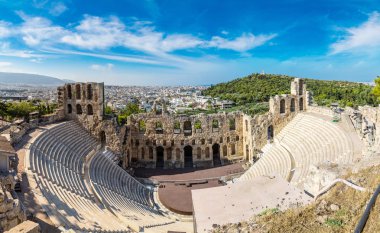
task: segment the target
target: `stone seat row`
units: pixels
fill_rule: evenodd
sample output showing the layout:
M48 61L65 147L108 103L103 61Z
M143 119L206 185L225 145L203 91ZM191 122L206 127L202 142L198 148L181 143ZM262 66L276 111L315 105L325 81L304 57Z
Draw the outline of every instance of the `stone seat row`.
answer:
M303 183L310 171L310 166L328 161L339 163L348 163L352 162L353 152L353 145L343 130L327 121L305 113L299 113L279 134L275 136L275 142L270 147L266 145L264 154L246 173L241 176L240 180L249 179L261 175L267 175L274 172L278 173L284 178L291 177L293 183L303 189ZM293 168L290 169L289 162L286 157L290 157L294 160ZM295 173L291 176L285 172L291 170Z

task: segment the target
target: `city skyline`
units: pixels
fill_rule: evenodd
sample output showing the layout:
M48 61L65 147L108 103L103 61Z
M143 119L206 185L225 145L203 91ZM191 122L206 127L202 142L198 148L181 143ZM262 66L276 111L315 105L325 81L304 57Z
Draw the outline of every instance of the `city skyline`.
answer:
M5 0L0 0L0 71L32 73L79 81L91 81L104 82L108 85L206 85L227 81L253 73L276 73L309 78L371 82L380 72L380 40L380 4L369 1L320 1L312 3L304 1L272 1L264 3L260 1L160 1L113 1L109 3L94 1L90 4L71 1L45 1L16 2Z

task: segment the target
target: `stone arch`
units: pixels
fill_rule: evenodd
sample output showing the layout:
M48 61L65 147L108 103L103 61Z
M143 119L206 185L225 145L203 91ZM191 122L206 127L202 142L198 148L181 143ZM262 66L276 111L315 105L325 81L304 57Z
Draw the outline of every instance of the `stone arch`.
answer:
M183 124L184 134L186 136L191 136L192 134L192 126L191 121L187 120L189 121L185 121Z
M295 99L293 98L292 97L290 107L290 111L293 112L295 111Z
M72 99L72 92L71 85L67 85L67 91L68 99Z
M92 85L91 84L87 84L87 98L88 100L92 100L93 94Z
M197 133L201 133L202 131L202 124L200 120L196 120L194 124L195 132Z
M212 122L212 132L219 132L219 121L217 119L213 119Z
M303 111L303 107L304 105L302 96L299 100L299 110L302 111Z
M229 120L229 130L235 130L236 128L236 124L235 119L231 118Z
M93 108L91 104L88 104L87 107L87 115L93 115Z
M72 112L72 105L70 104L67 105L68 111L68 113L71 114Z
M176 148L176 160L180 160L181 156L181 152L179 148Z
M78 114L82 114L82 108L80 104L77 104L76 107L76 113Z
M156 134L163 134L163 125L161 121L157 121L159 122L156 122L155 128Z
M210 152L209 147L206 147L205 150L205 156L206 158L210 158Z
M246 160L249 160L249 147L250 146L246 145Z
M205 143L205 139L203 137L201 140L201 144L204 145Z
M229 155L226 153L228 153L227 150L227 145L224 145L223 148L223 156L226 157Z
M167 160L170 160L168 161L172 160L172 147L171 149L170 147L166 149L167 153Z
M281 99L280 102L280 114L284 114L285 112L285 99Z
M269 125L271 126L268 126L267 131L267 139L270 141L272 141L274 137L274 134L273 125Z
M149 149L149 159L153 159L153 147L150 146Z
M231 155L235 155L236 153L236 151L235 144L231 144Z
M218 143L214 143L216 144L213 144L212 148L213 158L213 162L214 166L218 166L221 165L220 150L220 145Z
M146 125L144 120L140 120L138 123L139 132L141 133L145 133L146 129Z
M76 100L77 98L78 100L81 99L81 85L80 84L76 84L75 87Z
M197 159L200 160L201 158L201 156L202 152L200 147L198 147L197 150Z
M141 158L144 159L145 157L145 150L143 146L141 149Z
M189 145L188 145L184 147L184 166L190 168L194 167L193 166L193 156L192 147Z
M102 148L103 147L106 145L106 135L105 131L101 131L99 135L100 140Z
M164 148L162 146L158 146L157 148L156 146L156 168L163 168L164 166Z
M299 95L303 95L303 80L299 80L299 84L298 82L299 86Z

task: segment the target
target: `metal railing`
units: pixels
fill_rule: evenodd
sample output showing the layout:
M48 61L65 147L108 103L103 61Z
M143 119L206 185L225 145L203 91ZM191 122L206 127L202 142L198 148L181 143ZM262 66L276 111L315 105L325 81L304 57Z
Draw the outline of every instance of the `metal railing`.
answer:
M363 230L366 224L372 208L375 203L377 198L380 193L380 184L372 196L360 220L354 232L357 233L361 233Z

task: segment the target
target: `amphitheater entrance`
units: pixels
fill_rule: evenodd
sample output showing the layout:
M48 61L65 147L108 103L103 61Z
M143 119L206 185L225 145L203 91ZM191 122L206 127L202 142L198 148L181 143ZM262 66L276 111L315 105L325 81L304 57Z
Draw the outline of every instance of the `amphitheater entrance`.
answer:
M273 142L274 134L273 129L273 125L270 125L267 130L267 135L268 143L269 143Z
M220 145L216 143L212 146L213 156L213 162L214 166L219 166L221 165L220 152Z
M103 147L106 145L106 135L104 131L101 131L99 136L102 148Z
M184 164L185 168L193 168L193 158L192 147L188 145L184 147Z
M164 148L160 146L159 145L156 149L156 168L163 168L164 166Z

